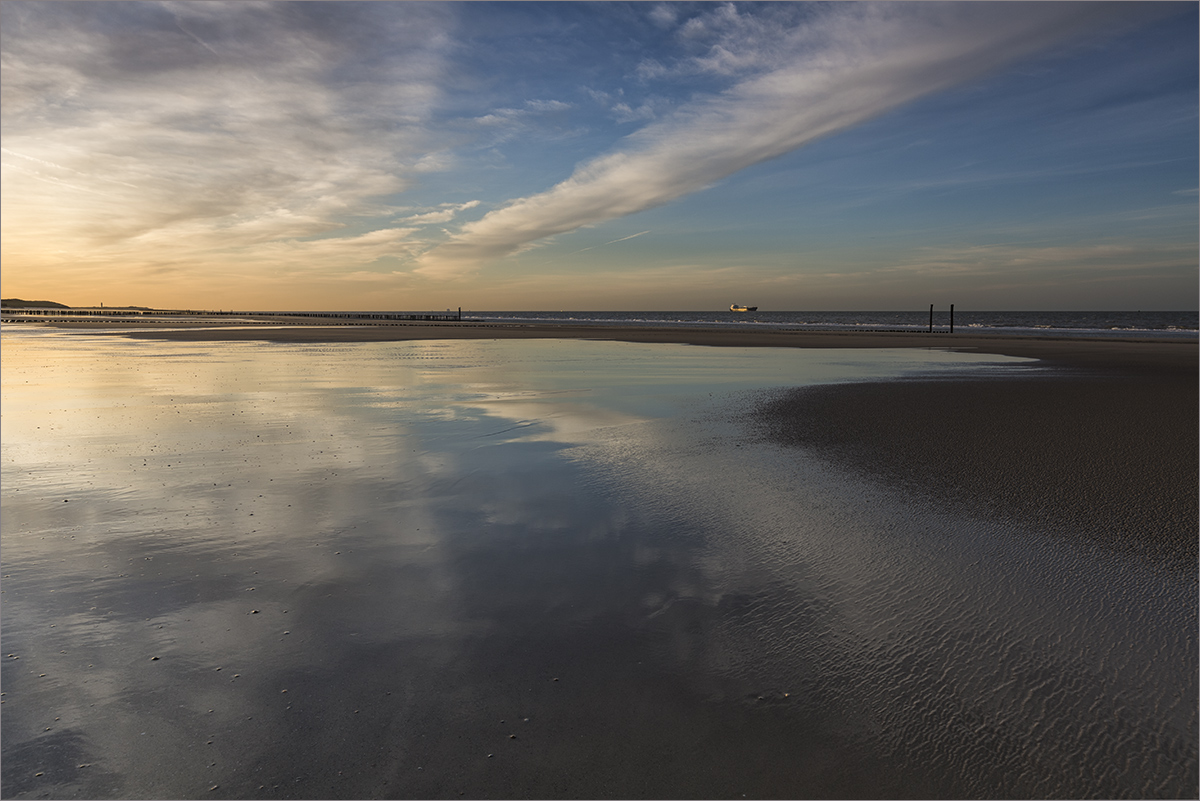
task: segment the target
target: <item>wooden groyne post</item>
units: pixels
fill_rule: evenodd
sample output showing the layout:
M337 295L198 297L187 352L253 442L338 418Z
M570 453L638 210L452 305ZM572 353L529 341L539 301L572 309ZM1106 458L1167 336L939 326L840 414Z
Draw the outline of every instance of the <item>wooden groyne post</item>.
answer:
M928 329L929 334L934 332L934 304L931 304L930 307ZM954 329L954 305L950 303L949 314L949 333L953 333ZM940 334L943 331L939 331Z

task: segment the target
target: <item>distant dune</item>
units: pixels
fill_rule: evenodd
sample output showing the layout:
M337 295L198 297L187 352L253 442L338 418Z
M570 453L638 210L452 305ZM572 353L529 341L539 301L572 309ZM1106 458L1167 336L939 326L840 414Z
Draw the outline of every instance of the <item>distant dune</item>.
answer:
M134 306L111 306L99 307L95 306L81 307L73 307L56 302L40 300L27 300L11 298L0 300L0 307L7 308L57 308L68 309L72 308L87 309L105 308L106 309L152 311L152 307Z
M69 307L67 308L84 309L129 310L148 311L152 311L156 310L150 307L128 305L126 306L97 306L75 307Z
M49 301L37 300L26 300L11 298L9 299L0 299L0 307L7 308L72 308L64 304Z

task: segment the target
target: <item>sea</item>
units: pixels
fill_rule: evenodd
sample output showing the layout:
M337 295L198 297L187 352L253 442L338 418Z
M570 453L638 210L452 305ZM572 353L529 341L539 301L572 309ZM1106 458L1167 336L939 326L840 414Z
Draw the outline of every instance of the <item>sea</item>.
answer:
M1030 336L1064 336L1098 338L1143 338L1195 340L1200 334L1200 314L1196 311L973 311L944 307L926 311L689 311L481 311L464 309L351 311L347 310L298 311L294 310L181 311L108 309L104 310L49 310L56 319L99 314L116 323L125 315L140 319L150 314L162 323L178 316L181 322L197 315L233 318L272 316L338 317L407 320L458 318L489 323L566 324L600 326L688 327L751 330L808 331L955 331L982 334L1010 334ZM6 321L27 320L39 313L39 309L6 310Z
M742 329L835 331L852 330L928 330L931 324L935 330L946 330L953 324L954 330L983 334L1012 334L1048 336L1127 337L1131 336L1170 339L1196 339L1200 328L1200 313L1193 311L983 311L955 310L952 321L949 308L934 309L932 317L928 311L761 311L747 312L716 311L569 311L477 312L464 310L463 316L490 322L536 322L600 325L630 325L676 327L726 327Z

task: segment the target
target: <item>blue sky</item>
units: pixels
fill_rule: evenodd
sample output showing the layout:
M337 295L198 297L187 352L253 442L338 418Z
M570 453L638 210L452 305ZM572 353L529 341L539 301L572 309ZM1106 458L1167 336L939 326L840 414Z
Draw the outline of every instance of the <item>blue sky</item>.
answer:
M1198 297L1198 24L1196 3L533 3L7 2L2 5L3 95L3 295L68 302L225 308L468 309L704 309L742 302L772 309L905 309L947 302L974 309L1192 309Z

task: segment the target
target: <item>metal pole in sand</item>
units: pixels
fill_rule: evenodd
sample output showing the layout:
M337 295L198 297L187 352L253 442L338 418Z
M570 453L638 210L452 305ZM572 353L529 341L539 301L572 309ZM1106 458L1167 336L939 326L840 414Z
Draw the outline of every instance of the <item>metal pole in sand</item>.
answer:
M949 331L951 333L953 333L954 327L954 306L952 303L950 306Z
M934 306L932 303L930 306L928 333L932 333L933 329L933 312Z

